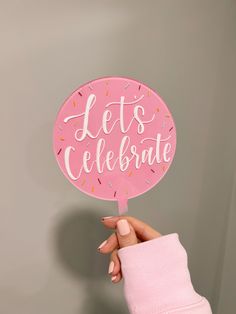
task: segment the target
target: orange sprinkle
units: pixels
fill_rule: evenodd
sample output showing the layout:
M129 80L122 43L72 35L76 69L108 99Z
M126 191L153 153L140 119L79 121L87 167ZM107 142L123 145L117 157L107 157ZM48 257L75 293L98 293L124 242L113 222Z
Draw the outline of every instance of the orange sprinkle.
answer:
M84 186L84 185L86 181L84 178L81 185Z
M166 114L168 115L165 115L166 118L170 118L170 115Z
M77 102L73 101L73 106L76 107L76 103Z
M132 171L130 171L128 175L129 177L132 176Z
M163 165L162 168L163 171L165 171L165 165Z
M157 107L156 110L158 112L161 110Z
M107 89L106 94L107 97L109 95L109 91Z
M94 192L94 186L92 186L91 191Z
M60 140L62 141L66 140L62 137L60 137Z
M148 89L147 95L150 96L151 94L150 90Z

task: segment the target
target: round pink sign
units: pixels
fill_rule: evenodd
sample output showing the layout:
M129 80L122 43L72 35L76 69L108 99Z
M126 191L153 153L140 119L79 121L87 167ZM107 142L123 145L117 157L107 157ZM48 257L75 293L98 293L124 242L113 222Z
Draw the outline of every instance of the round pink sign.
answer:
M91 196L106 200L116 200L122 204L126 200L137 196L147 191L157 184L166 173L172 162L175 153L176 143L176 131L174 122L170 112L164 102L157 93L144 84L132 79L120 77L105 77L86 83L75 91L65 102L58 113L54 127L53 140L53 146L55 155L60 168L69 181L80 190Z

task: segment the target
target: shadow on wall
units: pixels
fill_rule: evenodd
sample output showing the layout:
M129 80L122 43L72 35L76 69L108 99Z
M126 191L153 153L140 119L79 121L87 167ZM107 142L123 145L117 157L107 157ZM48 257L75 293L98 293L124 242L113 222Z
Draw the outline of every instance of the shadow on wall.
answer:
M96 314L100 313L107 314L123 314L128 313L127 309L124 304L119 303L111 296L108 297L103 288L105 283L107 280L107 270L109 261L109 257L101 254L97 251L97 246L112 233L99 224L100 217L92 209L70 208L62 211L68 214L60 220L55 230L54 236L56 255L59 261L67 272L68 271L73 277L83 281L86 291L85 295L89 297L84 301L82 313L87 314Z
M106 314L126 314L128 311L124 301L119 303L110 292L105 289L108 280L107 269L108 269L109 257L101 254L97 251L97 246L109 236L111 232L105 229L99 221L102 214L100 209L98 215L90 208L72 207L61 209L63 214L59 222L54 231L53 239L56 256L58 260L65 270L80 282L82 281L84 289L86 289L85 294L89 297L84 302L80 313L87 314L97 314L101 313ZM65 178L59 172L53 155L52 146L52 123L44 123L30 138L29 147L26 164L27 170L32 180L41 188L46 189L52 193L65 193L65 189L70 188L69 184L65 184ZM40 163L37 161L40 155ZM44 154L40 154L43 150Z

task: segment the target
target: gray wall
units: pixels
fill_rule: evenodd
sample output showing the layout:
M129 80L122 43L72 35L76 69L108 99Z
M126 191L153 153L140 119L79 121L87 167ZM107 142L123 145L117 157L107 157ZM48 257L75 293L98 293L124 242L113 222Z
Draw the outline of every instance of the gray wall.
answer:
M112 286L106 274L108 257L100 256L96 251L96 246L110 234L103 230L99 222L100 216L117 214L116 204L93 199L76 190L61 174L52 154L52 127L59 106L74 89L86 81L107 75L129 76L142 81L157 90L170 107L176 122L178 140L175 160L168 174L158 187L130 202L130 214L146 221L164 233L178 232L189 255L189 264L195 288L210 300L214 313L233 314L236 305L232 290L235 279L235 198L236 192L234 183L236 148L234 139L236 108L235 104L236 2L228 0L103 1L23 1L1 1L0 20L1 45L0 64L1 96L1 191L0 236L0 313L9 314L68 314L127 313L122 293L122 284Z

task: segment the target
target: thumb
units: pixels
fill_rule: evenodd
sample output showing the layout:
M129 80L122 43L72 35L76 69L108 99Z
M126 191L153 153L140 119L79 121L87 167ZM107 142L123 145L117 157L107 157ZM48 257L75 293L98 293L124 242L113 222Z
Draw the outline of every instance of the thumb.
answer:
M138 238L137 240L136 234L131 224L125 219L119 219L117 222L116 226L117 228L117 236L120 248L121 248L133 245L138 243Z

